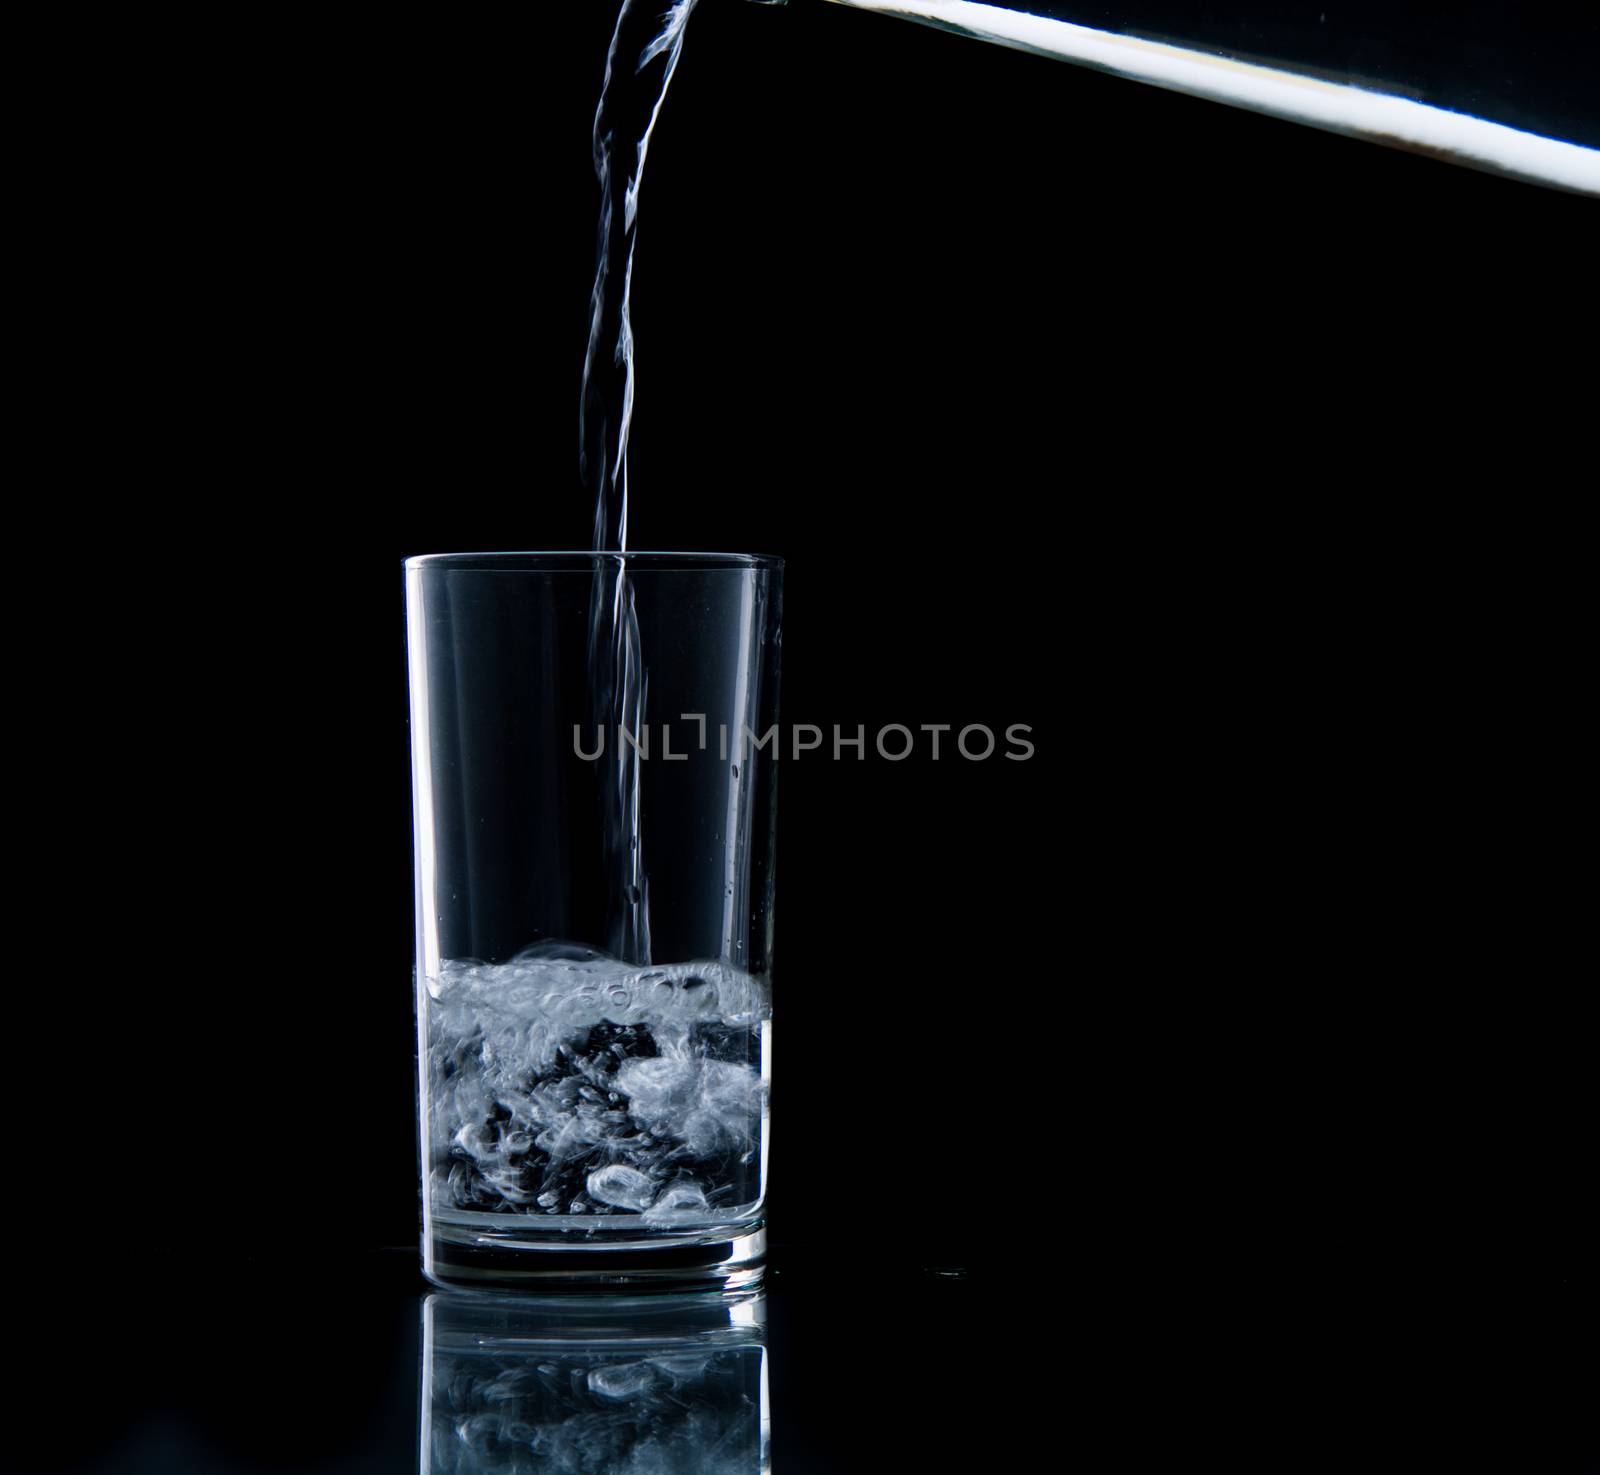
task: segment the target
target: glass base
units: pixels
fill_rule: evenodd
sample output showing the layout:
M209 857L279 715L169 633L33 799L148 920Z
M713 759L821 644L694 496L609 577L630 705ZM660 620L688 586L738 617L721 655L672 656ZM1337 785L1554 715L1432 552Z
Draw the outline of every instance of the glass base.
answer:
M622 1232L583 1238L555 1237L535 1222L527 1229L506 1227L504 1218L497 1216L495 1227L435 1222L424 1236L424 1274L442 1288L525 1288L551 1294L611 1290L637 1294L679 1294L696 1291L740 1291L758 1287L765 1272L766 1232L763 1220L689 1232L641 1237Z

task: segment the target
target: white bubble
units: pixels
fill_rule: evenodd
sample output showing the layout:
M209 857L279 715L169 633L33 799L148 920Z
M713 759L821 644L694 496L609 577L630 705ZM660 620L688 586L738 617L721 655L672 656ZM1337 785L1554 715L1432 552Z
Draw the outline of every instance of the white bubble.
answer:
M587 1190L592 1198L615 1207L640 1211L648 1208L654 1196L654 1185L646 1174L622 1165L614 1164L599 1169L589 1174L586 1183Z

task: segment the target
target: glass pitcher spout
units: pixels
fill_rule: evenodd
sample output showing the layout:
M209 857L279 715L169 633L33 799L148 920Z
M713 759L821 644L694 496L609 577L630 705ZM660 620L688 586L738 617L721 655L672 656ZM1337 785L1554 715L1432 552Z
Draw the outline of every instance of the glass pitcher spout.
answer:
M1600 34L1591 18L1511 0L1446 9L1371 0L1310 0L1289 4L1252 0L1201 8L1175 0L1128 0L1112 7L1080 0L1034 0L1026 8L976 0L835 0L853 8L895 15L972 37L1085 65L1162 87L1575 192L1600 195Z

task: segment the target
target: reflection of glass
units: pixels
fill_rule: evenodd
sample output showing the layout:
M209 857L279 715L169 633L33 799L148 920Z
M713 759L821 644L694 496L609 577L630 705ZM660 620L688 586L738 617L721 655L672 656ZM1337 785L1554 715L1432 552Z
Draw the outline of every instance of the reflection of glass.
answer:
M764 1296L745 1295L566 1299L435 1294L425 1301L420 1471L426 1475L760 1475L770 1469Z

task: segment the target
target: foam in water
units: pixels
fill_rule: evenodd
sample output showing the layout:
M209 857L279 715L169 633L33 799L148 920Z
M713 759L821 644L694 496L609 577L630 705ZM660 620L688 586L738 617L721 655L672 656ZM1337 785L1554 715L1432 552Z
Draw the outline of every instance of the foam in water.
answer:
M432 1204L436 1214L639 1216L648 1225L673 1228L726 1220L759 1201L766 1097L763 1062L771 1024L765 983L718 961L640 968L585 949L542 944L501 965L452 960L429 979L427 1069Z

